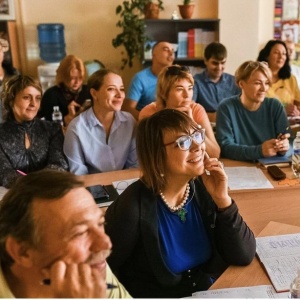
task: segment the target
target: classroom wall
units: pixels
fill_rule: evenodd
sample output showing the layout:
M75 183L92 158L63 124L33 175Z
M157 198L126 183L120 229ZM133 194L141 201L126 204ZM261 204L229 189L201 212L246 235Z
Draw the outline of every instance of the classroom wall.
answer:
M219 0L218 3L219 18L221 19L220 32L220 40L226 47L228 51L228 56L226 70L229 73L233 74L240 64L247 60L256 60L259 51L269 39L273 39L274 5L275 5L274 0Z
M42 23L63 23L65 27L65 37L67 54L76 54L84 60L93 59L99 59L107 67L116 70L121 72L126 87L134 73L141 69L141 64L136 60L133 68L127 68L123 71L120 71L121 61L121 48L115 49L112 45L112 40L120 30L115 25L119 19L115 14L115 8L124 1L122 0L14 0L17 12L18 33L20 38L20 52L22 63L22 71L30 73L35 75L37 71L37 66L43 63L39 56L37 24ZM193 18L217 18L218 12L217 0L195 0L196 7ZM177 4L181 4L181 0L164 0L164 4L165 10L160 13L160 18L170 18L174 10L177 10Z
M126 87L134 74L143 67L136 59L133 68L126 68L122 72L120 69L122 48L115 49L111 44L112 38L116 36L119 30L115 25L119 18L115 14L115 7L123 2L122 0L14 0L15 5L22 65L22 71L33 75L37 75L37 66L44 63L39 57L38 39L36 26L40 23L63 23L65 27L66 54L76 54L84 60L93 59L98 59L104 63L106 67L119 71L123 78ZM220 40L228 49L229 54L226 71L233 74L239 64L248 59L256 59L259 50L273 35L274 0L194 0L196 6L193 18L220 18ZM171 18L172 12L177 9L177 4L181 4L181 0L164 0L165 11L160 12L160 18Z

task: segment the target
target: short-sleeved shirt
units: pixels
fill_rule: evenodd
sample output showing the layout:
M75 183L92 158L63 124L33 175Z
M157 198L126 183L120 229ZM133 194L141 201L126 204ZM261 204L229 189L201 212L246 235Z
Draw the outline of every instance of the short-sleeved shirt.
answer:
M157 76L152 73L151 68L152 67L148 67L143 70L135 74L135 75L132 79L128 89L127 96L127 98L137 102L136 109L139 111L145 106L149 104L154 101L155 101L156 97Z
M215 83L209 78L207 70L206 70L194 76L194 91L193 98L196 102L200 104L205 108L206 112L216 112L220 102L225 99L235 95L240 94L240 88L236 85L234 76L227 73L223 73L219 81Z

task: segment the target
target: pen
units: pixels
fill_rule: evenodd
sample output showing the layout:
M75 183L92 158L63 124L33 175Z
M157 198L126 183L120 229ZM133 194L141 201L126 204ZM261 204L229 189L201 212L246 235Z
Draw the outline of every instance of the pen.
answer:
M210 157L206 151L205 154L204 154L207 159L211 158ZM206 175L210 175L210 171L209 171L205 169L205 171Z
M289 126L287 127L286 128L283 133L279 133L279 136L278 134L277 139L281 139L282 135L283 135L288 132Z
M51 279L43 279L42 284L45 285L51 285ZM117 288L117 286L109 283L107 283L107 289L112 289Z
M27 174L20 170L16 170L18 173L24 176L28 175Z

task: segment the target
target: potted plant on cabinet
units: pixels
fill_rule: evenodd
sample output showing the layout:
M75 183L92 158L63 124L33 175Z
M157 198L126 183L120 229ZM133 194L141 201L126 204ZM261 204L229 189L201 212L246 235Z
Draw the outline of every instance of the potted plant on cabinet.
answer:
M125 58L123 54L122 63L121 70L128 64L129 67L132 67L134 57L138 57L142 59L144 51L144 45L148 38L145 34L145 30L144 29L145 25L144 18L158 18L158 12L164 9L162 0L125 0L122 5L118 5L116 8L116 15L120 15L120 19L115 26L122 28L122 32L117 35L112 41L112 45L116 48L122 45L125 49ZM147 9L151 9L152 13L147 11Z
M191 1L193 0L183 0L183 4L182 5L178 5L180 14L183 19L189 19L191 18L194 11L195 4Z

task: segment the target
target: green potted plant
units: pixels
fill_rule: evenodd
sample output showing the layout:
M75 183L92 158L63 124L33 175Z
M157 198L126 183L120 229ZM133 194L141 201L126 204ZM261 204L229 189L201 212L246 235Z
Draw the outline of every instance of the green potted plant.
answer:
M195 5L192 0L183 0L183 4L179 5L178 4L180 14L183 19L190 19L192 17L194 10Z
M122 45L125 49L125 56L123 55L122 59L122 63L121 70L128 64L130 68L132 66L134 57L138 57L142 59L144 51L144 45L148 38L145 34L145 30L144 29L145 25L144 18L151 18L151 13L146 11L147 8L151 9L155 13L154 17L158 18L158 11L164 9L162 0L125 0L122 4L116 7L116 15L120 15L120 18L116 25L123 30L112 40L112 45L116 48ZM155 8L152 4L156 4Z

